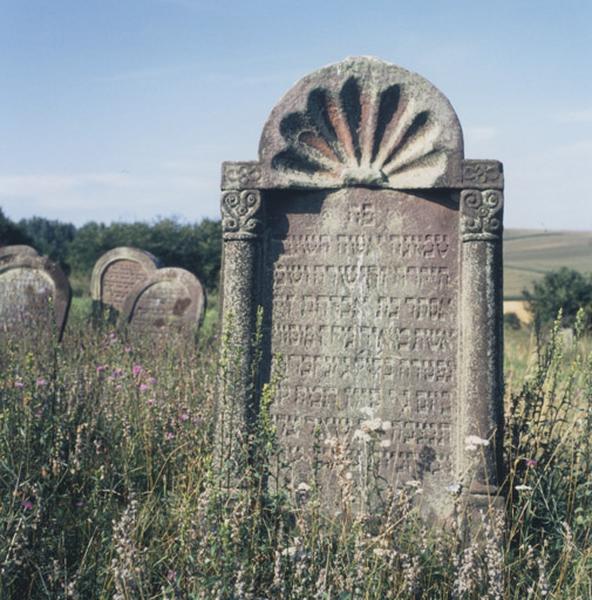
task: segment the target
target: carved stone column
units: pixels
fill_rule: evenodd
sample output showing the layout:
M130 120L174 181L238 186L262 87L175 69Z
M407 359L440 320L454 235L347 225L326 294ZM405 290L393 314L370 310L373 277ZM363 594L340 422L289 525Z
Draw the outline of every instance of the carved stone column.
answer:
M464 189L460 194L462 246L461 257L462 264L461 303L461 334L460 415L459 463L464 488L469 494L468 501L472 504L485 504L496 494L502 475L500 471L502 446L503 382L503 336L502 229L503 193L501 189Z
M254 404L253 339L256 326L256 314L258 303L259 276L258 269L262 230L261 213L261 193L257 190L223 191L221 204L223 237L222 326L222 361L221 365L216 437L218 466L229 488L237 487L244 476L248 458L248 440L256 410Z

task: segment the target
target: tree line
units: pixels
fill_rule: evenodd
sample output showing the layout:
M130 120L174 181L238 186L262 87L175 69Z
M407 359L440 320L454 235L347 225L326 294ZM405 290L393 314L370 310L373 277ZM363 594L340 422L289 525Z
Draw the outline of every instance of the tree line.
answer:
M90 222L78 227L72 224L40 217L33 217L13 222L0 210L0 245L24 244L31 245L40 253L59 263L63 270L74 279L87 280L97 259L105 252L119 246L133 246L152 253L161 260L163 266L174 266L183 268L195 274L210 292L217 290L221 258L221 228L220 221L207 218L198 223L184 223L168 218L160 219L153 222L115 223L110 224Z
M109 224L90 222L78 228L72 224L40 217L34 217L14 222L8 219L0 208L0 245L17 244L29 244L58 263L75 280L87 282L96 260L105 252L119 246L133 246L150 252L160 259L164 266L175 266L183 268L195 274L210 292L215 291L218 287L221 258L221 225L219 220L204 219L199 223L188 224L172 219L161 219L153 222L117 223ZM529 290L523 290L523 295L538 324L551 323L562 310L562 324L567 327L573 326L579 309L583 307L587 329L592 329L592 276L565 267L548 273Z

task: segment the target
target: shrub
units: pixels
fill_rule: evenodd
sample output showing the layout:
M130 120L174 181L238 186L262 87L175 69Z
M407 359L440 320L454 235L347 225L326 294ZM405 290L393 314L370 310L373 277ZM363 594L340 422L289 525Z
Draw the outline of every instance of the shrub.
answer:
M550 324L556 319L558 314L562 310L562 320L561 324L565 327L570 327L574 325L577 313L581 307L584 311L584 321L588 329L592 323L592 278L572 269L563 266L560 270L547 273L540 281L535 282L532 292L526 289L522 292L528 303L529 309L534 316L535 322L540 325Z

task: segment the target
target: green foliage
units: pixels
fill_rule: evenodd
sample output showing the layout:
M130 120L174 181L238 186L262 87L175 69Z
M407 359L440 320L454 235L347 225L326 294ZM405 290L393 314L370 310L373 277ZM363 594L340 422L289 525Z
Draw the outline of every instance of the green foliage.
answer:
M152 253L161 260L163 266L174 266L183 268L195 274L209 291L217 289L221 257L221 229L219 221L204 219L200 224L184 224L171 219L163 219L152 224L140 222L134 223L113 223L108 225L91 222L81 227L69 247L68 260L74 272L90 274L97 259L105 252L118 246L133 246Z
M505 313L503 318L504 320L504 325L514 330L519 330L521 327L521 322L519 318L515 312L511 312L509 313Z
M19 221L19 228L32 240L32 244L40 254L48 256L53 260L59 263L67 273L69 270L68 255L69 247L76 234L76 229L73 224L37 217L33 217L28 219L23 219Z
M105 252L119 246L133 246L152 253L160 260L163 266L173 266L183 268L195 274L210 293L217 290L221 258L221 226L218 220L204 219L199 223L187 224L171 219L161 219L154 222L116 223L109 224L90 222L78 228L69 223L37 217L21 220L17 226L0 211L0 245L19 244L29 244L58 263L70 276L75 294L79 296L87 293L92 269L97 259Z
M537 323L542 325L551 323L557 318L558 312L562 312L561 324L565 327L572 327L575 323L576 315L581 307L585 312L585 319L588 326L592 323L592 278L574 270L564 267L558 270L548 273L539 281L534 284L533 292L524 289L523 293L529 305L529 309L533 314Z
M0 246L7 245L17 245L21 244L30 245L34 245L32 239L18 226L7 217L4 214L0 207Z

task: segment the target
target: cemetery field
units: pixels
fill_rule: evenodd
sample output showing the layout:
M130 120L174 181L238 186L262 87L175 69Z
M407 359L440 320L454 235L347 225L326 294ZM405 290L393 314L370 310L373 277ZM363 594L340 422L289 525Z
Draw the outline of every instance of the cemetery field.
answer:
M127 598L329 599L436 598L592 598L592 489L589 475L592 464L592 417L588 403L592 389L592 342L585 337L569 347L562 347L559 334L538 347L529 330L506 331L506 422L504 459L508 472L505 503L508 527L503 541L486 525L479 545L459 546L453 526L432 531L418 518L416 506L421 504L421 481L409 481L391 495L385 495L383 511L371 519L357 512L359 490L352 486L345 463L335 462L335 481L340 497L339 515L320 512L314 488L299 488L295 498L247 487L228 498L212 462L212 433L216 387L217 341L204 335L197 348L183 340L160 349L135 347L110 328L95 334L83 328L69 331L60 347L39 340L24 340L0 350L0 598ZM261 470L276 464L274 432L263 412L257 430L257 455ZM370 456L380 442L381 430L370 428L362 449ZM273 389L266 392L261 406L274 402ZM245 482L260 482L255 471L245 473Z

